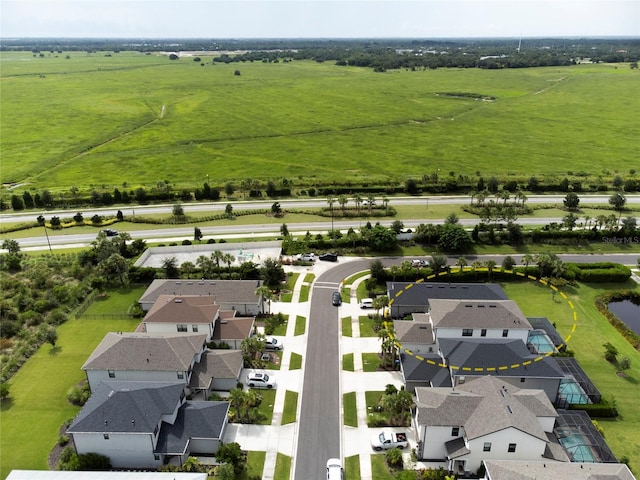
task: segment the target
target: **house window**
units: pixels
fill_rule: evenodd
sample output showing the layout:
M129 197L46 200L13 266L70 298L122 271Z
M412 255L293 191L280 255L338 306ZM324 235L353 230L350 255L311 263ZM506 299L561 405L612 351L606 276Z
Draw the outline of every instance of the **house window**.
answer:
M514 453L516 450L516 444L514 443L510 443L508 446L508 452L510 453Z
M109 378L115 378L115 371L113 370L108 370L108 374Z
M469 336L469 337L473 335L473 329L463 329L462 334L462 336Z
M491 442L484 442L483 449L484 452L490 452L491 450L491 446L492 446Z
M482 329L481 332L481 337L486 337L487 331L486 329Z
M103 438L106 440L110 439L109 438L109 434L103 434Z
M194 325L196 324L192 325L192 332L198 332L198 325Z
M458 384L464 384L466 380L465 376L459 376L458 379Z
M502 337L508 337L508 329L504 329L502 332Z
M525 377L521 377L520 380L521 383L524 383L525 381Z
M159 461L160 459L160 455L158 454L154 454L154 460Z
M185 324L177 324L177 331L180 332L187 332L187 325Z
M154 437L157 436L158 432L158 427L156 424L156 426L153 433Z
M182 371L178 371L177 374L177 378L180 379L184 379L184 372Z
M454 437L458 437L459 435L459 427L453 427L451 432L451 436Z

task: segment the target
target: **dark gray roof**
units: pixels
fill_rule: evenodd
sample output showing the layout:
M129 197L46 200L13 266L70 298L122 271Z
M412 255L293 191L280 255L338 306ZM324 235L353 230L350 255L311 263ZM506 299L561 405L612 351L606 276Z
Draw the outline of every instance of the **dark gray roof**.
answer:
M202 350L205 344L206 334L158 334L136 333L119 333L109 332L92 353L83 366L82 370L156 371L186 371L190 366L194 356Z
M168 279L155 279L140 298L140 303L154 303L160 295L211 295L216 297L216 303L242 303L246 304L251 303L257 304L260 298L255 293L256 289L263 284L261 280L190 280Z
M434 388L420 387L416 389L418 417L421 424L439 426L464 426L466 439L472 439L509 428L514 428L547 442L547 437L537 417L557 417L558 415L543 390L531 389L520 389L492 376L484 376L473 379L454 388Z
M504 329L519 329L530 330L531 326L527 319L514 301L506 300L487 301L483 300L467 300L433 299L430 303L430 315L434 328L481 328Z
M445 448L447 453L447 457L450 459L461 457L471 452L466 446L465 442L464 437L459 437L445 443Z
M213 401L205 402L187 402L181 406L174 424L164 424L160 432L156 449L156 453L173 454L181 454L185 453L189 440L193 438L204 439L220 439L224 433L229 406L229 402ZM209 452L192 452L196 453L211 453Z
M462 371L458 370L455 374L464 375L492 375L508 377L564 378L564 374L553 357L544 357L538 361L533 361L540 355L532 355L522 340L510 339L475 339L471 340L441 339L439 343L440 350L448 364L461 368L470 368L471 370ZM501 366L508 366L508 369L500 369ZM519 363L520 367L510 368ZM526 365L522 362L531 362Z
M176 409L184 394L184 384L180 383L152 382L102 382L97 387L68 430L72 433L152 433L160 421L163 415L171 415Z
M431 299L466 299L489 300L506 300L508 298L500 285L488 283L451 283L429 282L416 283L404 282L387 282L387 290L389 298L394 300L394 306L422 306L426 307ZM411 288L407 288L410 284Z
M400 356L402 369L404 376L405 382L430 382L433 387L450 387L452 384L449 369L437 365L442 363L442 359L436 354L432 354L420 355L425 360L418 360L415 356L402 353ZM434 363L428 363L427 360L428 360Z

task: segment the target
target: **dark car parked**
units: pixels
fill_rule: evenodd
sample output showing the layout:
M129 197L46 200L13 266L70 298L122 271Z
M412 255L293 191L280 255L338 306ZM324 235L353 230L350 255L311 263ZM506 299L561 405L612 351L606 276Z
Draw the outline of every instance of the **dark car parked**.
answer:
M318 256L319 259L325 261L337 262L338 258L338 255L335 253L324 253Z
M332 304L335 306L340 306L342 302L341 296L339 292L333 292L332 297Z

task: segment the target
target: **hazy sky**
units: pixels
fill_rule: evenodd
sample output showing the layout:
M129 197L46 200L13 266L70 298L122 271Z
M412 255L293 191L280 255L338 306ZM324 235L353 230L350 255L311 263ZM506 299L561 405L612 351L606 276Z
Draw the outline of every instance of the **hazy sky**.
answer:
M114 37L137 38L271 38L297 37L301 38L414 37L432 38L451 37L586 36L640 36L640 0L345 0L164 0L0 0L0 35L5 38L16 37Z

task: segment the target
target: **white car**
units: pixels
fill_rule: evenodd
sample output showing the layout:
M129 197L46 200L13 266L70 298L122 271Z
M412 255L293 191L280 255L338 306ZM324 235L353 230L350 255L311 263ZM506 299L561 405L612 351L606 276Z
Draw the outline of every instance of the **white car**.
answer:
M316 253L307 253L299 255L298 256L298 260L305 262L315 262L316 259L315 254Z
M260 373L256 372L248 375L246 379L247 385L251 388L263 388L270 389L275 388L275 378L265 373Z
M367 308L373 308L373 299L371 298L365 298L361 300L360 304L360 308L364 309Z
M340 459L332 458L327 461L327 480L343 480L344 476L343 475L343 471Z
M284 346L282 342L277 339L273 337L267 337L265 341L265 349L268 350L283 350Z

